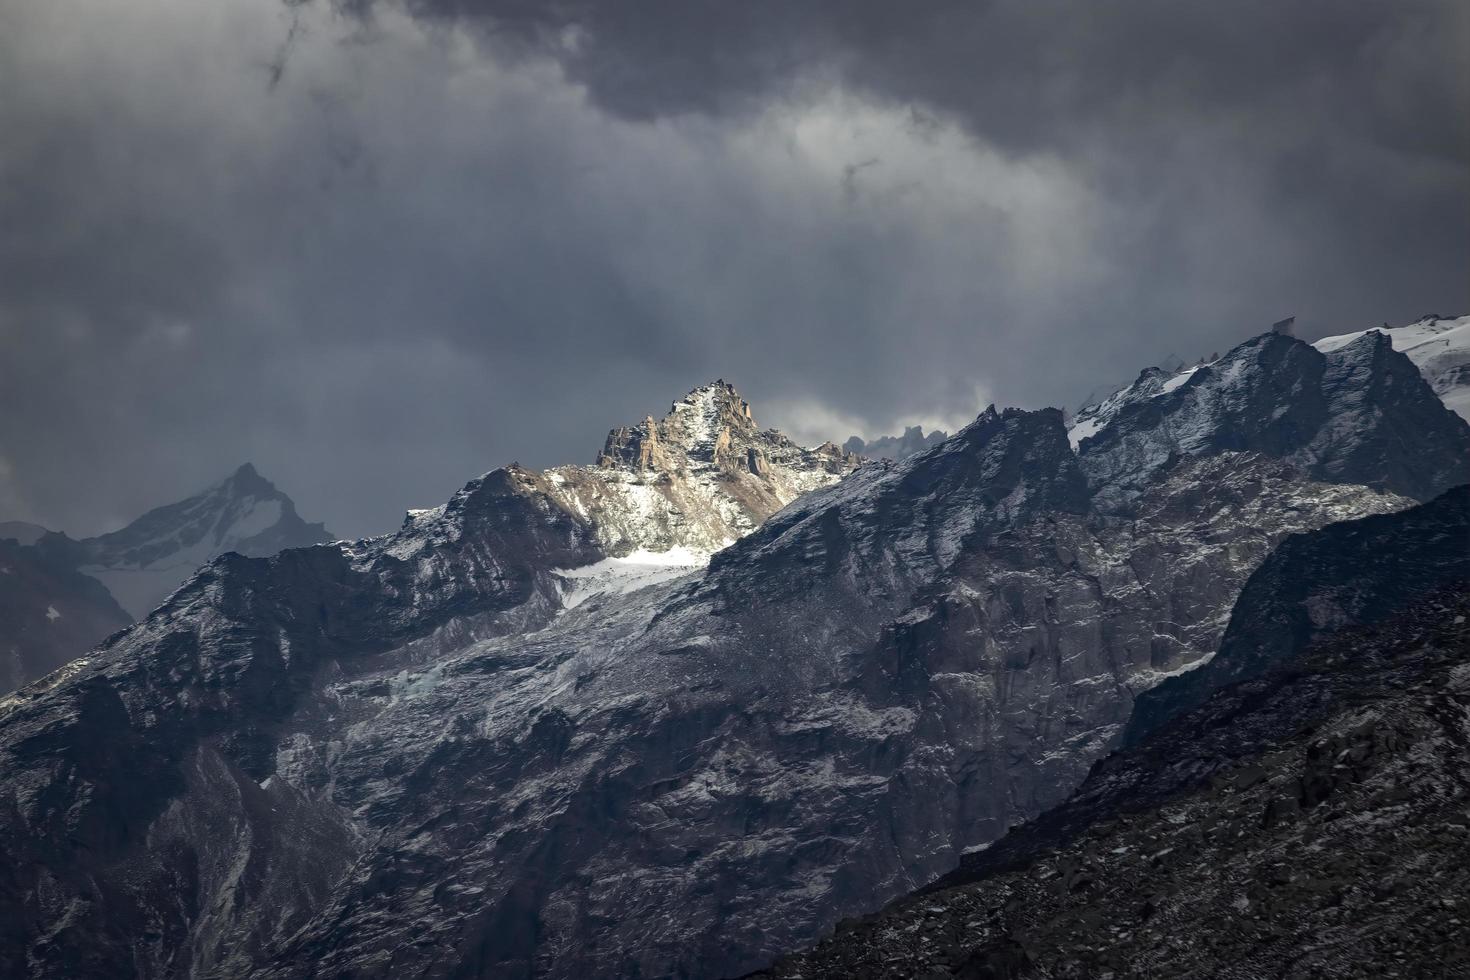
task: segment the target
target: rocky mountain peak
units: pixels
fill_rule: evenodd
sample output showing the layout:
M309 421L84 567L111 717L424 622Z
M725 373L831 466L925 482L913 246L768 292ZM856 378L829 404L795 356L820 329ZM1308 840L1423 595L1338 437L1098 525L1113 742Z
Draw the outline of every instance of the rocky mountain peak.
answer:
M222 480L189 498L151 510L119 530L75 543L76 561L83 572L101 581L129 613L140 618L153 608L196 568L220 554L233 551L250 556L267 556L289 547L300 547L327 541L332 537L322 524L305 522L297 513L294 502L247 461Z
M859 464L859 458L830 444L805 449L774 429L760 430L749 404L730 382L718 378L673 402L666 416L611 430L593 467L565 466L546 471L559 503L591 520L609 553L619 557L639 550L659 554L682 548L698 561L743 536L776 511L809 490L835 482Z
M220 481L187 499L151 510L120 530L77 541L60 532L44 532L21 544L1 566L12 569L14 588L0 610L0 685L6 690L40 677L81 654L115 630L146 616L202 565L229 551L260 557L331 540L323 525L304 522L291 499L247 462Z
M1313 346L1327 354L1355 342L1368 332L1385 336L1394 349L1403 352L1417 368L1447 408L1470 420L1470 316L1444 317L1429 315L1412 324L1396 327L1385 326L1367 331L1330 336L1313 342Z
M1295 338L1272 332L1248 340L1216 360L1167 376L1146 371L1136 383L1074 420L1069 434L1101 506L1126 509L1139 490L1182 459L1224 452L1249 452L1287 459L1316 479L1367 485L1424 500L1470 478L1470 426L1446 408L1412 362L1383 335L1373 331L1325 353ZM1434 446L1433 451L1411 457L1403 449L1410 441Z
M876 459L884 458L898 460L938 445L950 436L944 430L935 430L927 434L920 425L905 427L902 436L884 436L868 441L855 435L844 442L843 447L848 452Z
M734 451L736 444L748 442L759 433L748 404L731 384L720 379L690 391L685 397L672 403L669 412L659 421L647 416L639 425L612 429L596 462L599 467L622 467L637 470L671 471L703 465L734 466L753 461L754 457Z
M962 853L1062 800L1121 735L1137 695L1214 654L1244 580L1286 536L1340 519L1405 507L1408 501L1343 481L1373 460L1442 455L1447 431L1386 354L1363 346L1337 360L1288 338L1260 339L1183 378L1155 378L1075 453L1059 411L987 410L952 438L898 462L864 462L831 446L806 449L757 424L731 387L705 387L611 441L601 465L496 469L386 537L213 561L142 623L66 669L0 702L0 780L18 792L0 815L0 840L18 860L0 972L75 975L134 961L143 975L457 974L467 976L732 975L951 868ZM1130 519L1118 520L1093 491L1123 487L1101 459L1140 463ZM1376 434L1384 436L1363 459L1325 454ZM1318 442L1338 407L1353 429ZM1371 396L1348 412L1354 378ZM1309 464L1334 482L1307 479Z

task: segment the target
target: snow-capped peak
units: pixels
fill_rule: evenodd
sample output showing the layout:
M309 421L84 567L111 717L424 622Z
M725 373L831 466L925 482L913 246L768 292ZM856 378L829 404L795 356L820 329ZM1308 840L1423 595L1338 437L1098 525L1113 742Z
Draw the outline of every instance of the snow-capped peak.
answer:
M611 430L594 466L562 466L546 471L559 504L595 523L600 540L613 556L641 551L656 554L682 549L706 557L752 530L765 518L807 491L835 482L858 465L858 458L830 444L804 449L776 430L759 430L749 404L727 380L719 379L694 389L673 404L663 419L646 418L640 423Z
M151 510L120 530L80 541L81 570L102 582L130 614L141 619L195 569L218 555L233 551L252 556L267 556L289 547L300 547L332 540L322 524L308 524L297 515L293 501L247 462L221 481L184 500Z
M1470 315L1450 319L1431 314L1411 324L1398 327L1373 328L1387 336L1395 349L1405 354L1417 367L1446 406L1470 422ZM1342 349L1371 331L1357 332L1331 336L1315 341L1313 346L1325 353Z

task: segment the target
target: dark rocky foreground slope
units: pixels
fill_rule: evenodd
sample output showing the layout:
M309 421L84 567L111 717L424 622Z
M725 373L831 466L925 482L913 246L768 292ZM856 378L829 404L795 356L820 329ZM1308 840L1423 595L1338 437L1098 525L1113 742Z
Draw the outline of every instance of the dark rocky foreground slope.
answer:
M847 465L839 452L804 452L741 426L747 413L718 393L609 441L606 482L584 473L498 469L387 537L214 562L147 619L85 660L0 702L0 836L9 857L0 880L0 973L168 976L712 976L749 969L953 868L962 853L1062 801L1119 738L1136 695L1215 652L1241 585L1288 534L1410 505L1410 497L1343 480L1344 475L1433 494L1470 475L1470 427L1452 413L1425 409L1425 385L1367 343L1324 357L1292 384L1270 384L1256 340L1238 349L1210 398L1173 401L1074 453L1058 411L989 411L941 445L891 465L869 464L796 500L700 570L634 591L616 584L640 551L707 540L712 513L732 528L745 519L709 494L735 476L748 491L776 463L827 484ZM1329 419L1315 412L1327 380L1356 363L1364 396ZM1106 454L1141 442L1164 459L1120 491ZM1297 419L1292 440L1269 438L1273 418ZM1352 467L1301 457L1302 439Z
M869 919L847 923L809 952L784 959L762 976L796 978L905 977L1034 978L1159 976L1262 977L1461 977L1470 975L1470 862L1470 579L1459 578L1396 606L1394 613L1318 636L1304 651L1290 642L1275 649L1285 661L1214 694L1202 707L1174 719L1142 743L1099 763L1074 798L964 860L960 869ZM1393 522L1431 524L1470 549L1470 491L1458 491ZM1350 545L1318 567L1325 587L1363 579L1358 558ZM1247 591L1232 620L1271 623L1280 612L1264 593ZM1341 537L1340 525L1315 534L1322 558ZM1293 564L1296 556L1277 553L1262 571Z

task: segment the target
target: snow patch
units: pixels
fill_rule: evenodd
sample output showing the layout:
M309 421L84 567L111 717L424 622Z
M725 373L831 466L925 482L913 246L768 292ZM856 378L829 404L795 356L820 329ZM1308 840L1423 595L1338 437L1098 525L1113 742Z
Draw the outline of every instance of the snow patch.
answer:
M224 541L237 543L258 535L277 524L282 517L282 503L278 500L269 500L257 502L252 498L246 498L245 502L246 508L245 513L233 523L224 536Z
M572 569L553 570L552 574L559 580L563 610L569 610L596 596L627 594L677 578L708 565L710 554L681 546L660 553L639 549L624 557L608 558L593 564Z

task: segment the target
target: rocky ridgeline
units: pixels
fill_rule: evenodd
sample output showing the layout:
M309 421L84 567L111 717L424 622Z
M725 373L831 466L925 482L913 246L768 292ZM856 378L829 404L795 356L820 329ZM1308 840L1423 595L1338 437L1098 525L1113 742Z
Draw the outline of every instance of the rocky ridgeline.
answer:
M815 979L856 977L1071 978L1149 976L1449 977L1470 974L1470 871L1463 859L1470 829L1470 580L1450 572L1439 586L1364 626L1347 625L1332 634L1296 633L1252 679L1228 686L1135 747L1100 762L1072 799L965 859L958 870L870 918L846 922L808 953L784 959L761 976ZM1365 524L1372 535L1398 522L1412 539L1432 526L1470 553L1470 490L1463 489L1409 513L1339 525L1304 537L1321 562L1320 590L1327 594L1373 575L1340 529ZM1276 623L1281 604L1265 591L1246 591L1231 622ZM1270 580L1301 557L1277 553L1261 569ZM1376 575L1391 591L1396 585L1393 568ZM1310 611L1313 598L1297 596L1291 603ZM1221 649L1221 659L1248 651Z
M1395 351L1387 334L1373 330L1327 353L1282 334L1268 333L1235 348L1216 361L1166 379L1156 368L1144 372L1137 383L1073 422L1071 434L1098 505L1125 512L1134 496L1183 458L1220 451L1260 451L1293 463L1314 479L1371 486L1423 500L1447 486L1470 481L1461 428L1448 421L1453 415L1407 357ZM1385 401L1396 407L1391 416L1381 412Z
M639 549L655 553L683 549L703 558L749 533L766 518L802 494L838 481L862 461L828 442L814 449L802 448L774 429L759 430L748 405L731 385L721 380L694 390L673 405L666 417L612 430L594 466L560 466L547 471L556 501L590 521L608 554L618 557Z
M303 521L290 498L246 463L220 483L184 500L151 510L118 531L78 540L39 527L26 544L0 545L8 551L0 569L9 568L5 595L0 598L0 692L12 690L49 673L93 647L109 634L146 615L205 563L229 551L254 557L331 540L323 525Z
M1215 653L1242 585L1285 537L1340 520L1393 511L1470 478L1470 427L1452 413L1423 410L1430 389L1394 351L1354 350L1354 373L1315 371L1323 357L1255 340L1227 356L1237 368L1186 396L1124 414L1075 452L1058 411L989 411L944 443L895 463L856 467L831 449L807 452L759 432L726 385L697 390L663 420L613 435L598 467L494 471L388 537L214 562L144 622L77 665L0 703L0 779L15 795L0 811L0 840L17 859L0 892L0 971L62 976L129 963L142 975L710 976L745 971L953 868L962 854L1062 801L1121 737L1136 696ZM737 536L703 571L641 589L566 600L565 574L633 552L709 546ZM774 505L780 480L823 482L741 537L761 508L716 488L760 485ZM1148 462L1136 481L1112 451ZM1323 400L1355 409L1347 418L1320 413ZM1329 378L1356 378L1357 401ZM1299 383L1277 383L1293 363Z

